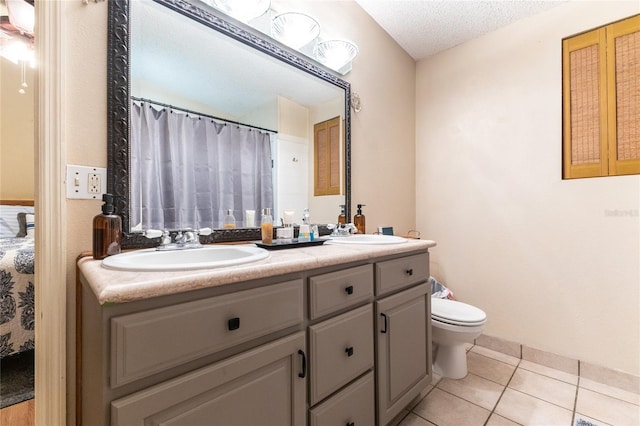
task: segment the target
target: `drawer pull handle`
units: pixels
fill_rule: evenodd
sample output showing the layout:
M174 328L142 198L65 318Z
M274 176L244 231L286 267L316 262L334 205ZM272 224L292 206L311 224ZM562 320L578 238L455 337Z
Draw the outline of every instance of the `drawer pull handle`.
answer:
M298 350L298 354L301 355L302 359L302 370L298 375L298 377L303 378L307 377L306 376L307 365L306 360L306 355L304 351L302 350Z
M413 274L413 269L408 269L404 272L409 276L412 276Z
M379 314L383 317L383 330L382 328L381 333L387 333L387 315L383 313Z
M239 329L240 325L240 318L236 317L235 318L229 319L228 322L228 330L231 331L238 329Z
M353 422L349 422L345 425L348 426L355 426L355 423Z
M351 357L352 356L354 352L353 347L347 347L345 350L346 353L348 357Z
M346 287L345 290L348 296L349 295L353 294L353 287L354 286L350 285Z

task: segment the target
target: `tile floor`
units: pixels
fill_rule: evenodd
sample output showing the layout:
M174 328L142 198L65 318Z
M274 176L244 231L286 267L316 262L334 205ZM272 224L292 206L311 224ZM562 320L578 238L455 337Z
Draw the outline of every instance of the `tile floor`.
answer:
M399 426L475 426L541 425L548 426L562 425L567 426L640 426L640 395L605 385L561 371L477 346L469 346L467 354L469 374L463 379L453 380L434 376L431 386L425 391L426 395L399 424Z

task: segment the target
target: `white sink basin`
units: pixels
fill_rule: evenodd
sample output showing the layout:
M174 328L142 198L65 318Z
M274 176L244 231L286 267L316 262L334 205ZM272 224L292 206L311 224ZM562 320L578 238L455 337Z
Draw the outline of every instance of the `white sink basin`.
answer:
M401 237L388 235L370 234L358 234L344 237L335 237L328 241L327 244L349 244L372 245L400 244L408 241L406 239Z
M111 269L131 271L178 271L217 268L245 264L258 261L269 257L268 251L257 247L246 245L230 246L209 246L201 248L180 250L157 251L153 249L141 250L110 256L102 260L102 266Z

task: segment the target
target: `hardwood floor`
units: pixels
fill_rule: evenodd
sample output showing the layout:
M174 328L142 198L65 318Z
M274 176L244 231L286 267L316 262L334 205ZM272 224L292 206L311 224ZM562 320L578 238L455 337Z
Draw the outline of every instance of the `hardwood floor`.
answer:
M33 426L35 423L35 398L27 401L10 406L0 410L0 426Z

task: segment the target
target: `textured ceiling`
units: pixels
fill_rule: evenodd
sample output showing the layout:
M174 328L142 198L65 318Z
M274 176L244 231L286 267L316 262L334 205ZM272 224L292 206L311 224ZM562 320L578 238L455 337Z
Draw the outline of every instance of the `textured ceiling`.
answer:
M455 0L357 0L355 1L417 61L509 24L515 21L551 8L565 2L567 0L548 0L544 1L522 0L513 1Z

